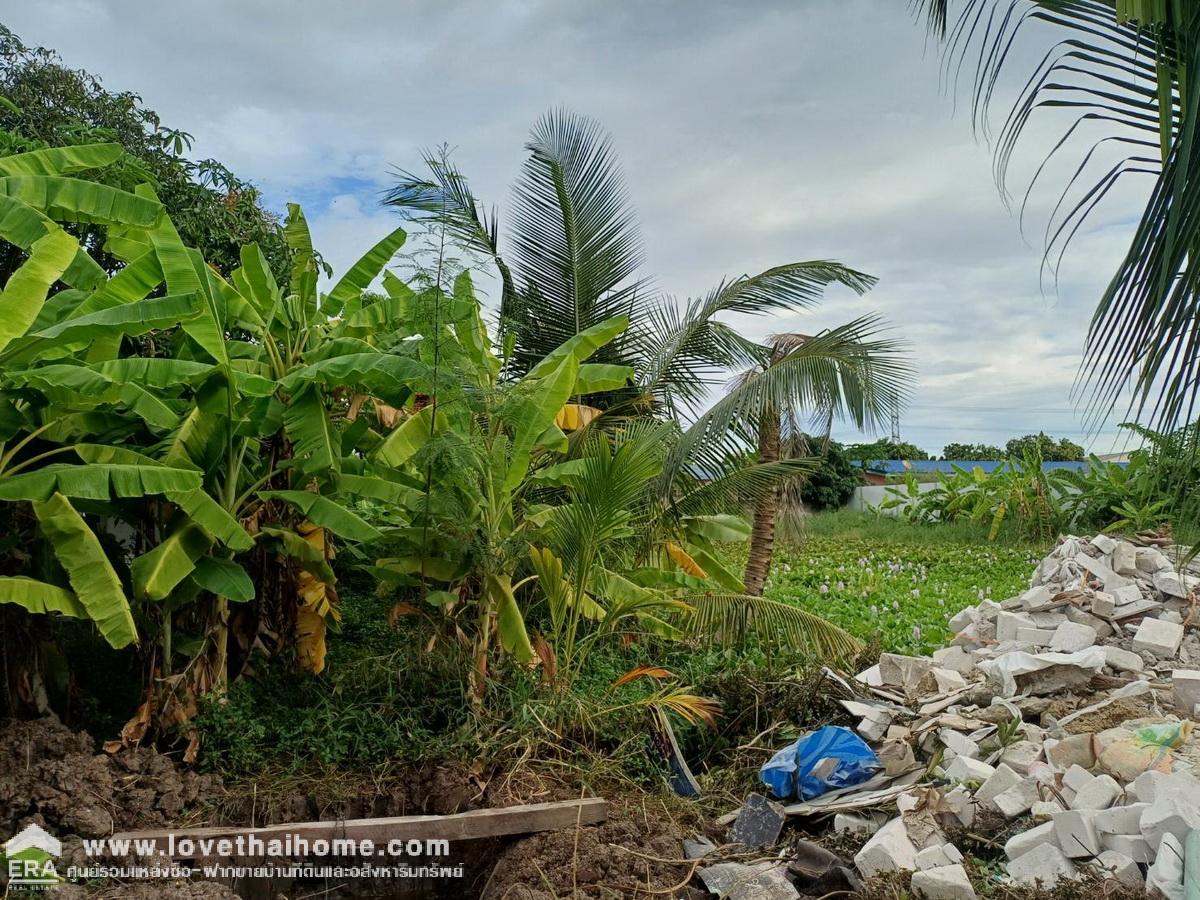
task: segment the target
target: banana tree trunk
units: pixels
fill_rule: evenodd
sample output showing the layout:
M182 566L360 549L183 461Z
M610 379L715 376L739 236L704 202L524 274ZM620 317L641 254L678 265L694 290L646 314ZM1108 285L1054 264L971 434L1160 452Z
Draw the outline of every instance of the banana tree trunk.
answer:
M748 559L744 577L745 590L749 595L760 596L769 573L773 554L776 521L779 502L779 488L773 487L759 498L755 505ZM772 463L780 460L780 434L779 415L769 411L760 422L758 445L758 463Z

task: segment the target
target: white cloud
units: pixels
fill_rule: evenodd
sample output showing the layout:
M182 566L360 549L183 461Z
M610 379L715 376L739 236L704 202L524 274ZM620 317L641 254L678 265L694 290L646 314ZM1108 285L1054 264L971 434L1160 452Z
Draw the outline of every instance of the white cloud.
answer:
M680 297L699 293L722 278L796 259L835 258L881 278L865 299L837 290L816 313L746 323L754 334L825 327L877 309L912 343L921 375L902 433L934 451L949 439L994 441L1039 427L1058 433L1082 429L1069 396L1093 303L1121 254L1126 223L1108 226L1099 218L1076 238L1057 291L1039 284L1042 226L1056 198L1052 189L1034 194L1024 237L994 188L990 154L974 140L967 111L939 92L939 64L902 4L870 0L724 3L671 0L642 4L414 0L404 4L367 0L338 5L228 0L189 5L141 0L44 0L10 9L5 20L26 42L56 47L70 64L101 74L110 88L135 90L171 124L196 134L196 155L214 156L261 185L272 199L303 198L317 243L334 266L346 266L397 222L376 205L391 166L418 167L420 148L448 141L481 198L503 205L522 161L524 137L536 116L558 103L597 118L612 131L644 229L649 270L662 288ZM1014 185L1022 185L1049 144L1034 137L1016 159ZM1140 187L1123 188L1114 209L1126 217L1136 210ZM1065 158L1044 175L1047 186L1065 183L1073 162ZM1100 451L1112 442L1108 431L1094 443Z

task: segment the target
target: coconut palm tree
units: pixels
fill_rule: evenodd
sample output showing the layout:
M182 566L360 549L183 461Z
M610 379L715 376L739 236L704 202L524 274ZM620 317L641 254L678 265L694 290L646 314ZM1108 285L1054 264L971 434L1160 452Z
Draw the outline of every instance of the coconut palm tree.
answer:
M1196 418L1200 386L1200 226L1195 213L1200 206L1200 142L1200 94L1189 75L1200 67L1200 5L1177 0L914 0L913 5L945 48L947 71L955 77L974 66L972 79L974 122L986 137L994 137L996 176L1002 191L1013 150L1042 109L1073 117L1033 179L1035 183L1052 158L1078 145L1081 160L1062 192L1047 231L1046 261L1053 267L1079 228L1116 185L1139 175L1152 186L1127 250L1097 304L1086 342L1081 378L1088 383L1088 409L1096 422L1110 415L1128 391L1128 412L1164 432ZM1050 34L1056 41L1047 53L1037 53L1035 70L1019 75L1023 85L999 132L992 136L987 121L988 107L998 95L1003 73L1030 58L1024 47Z
M629 318L629 328L593 355L592 364L633 369L632 383L590 401L606 413L592 425L603 428L604 420L647 415L691 422L669 453L659 483L666 518L696 512L695 502L726 502L734 497L735 484L763 500L765 518L779 481L812 467L803 461L781 460L770 452L771 438L760 426L783 412L844 416L866 427L900 407L911 372L898 344L881 336L881 321L870 317L803 341L782 339L766 345L741 334L720 318L728 314L765 315L813 308L828 284L841 284L860 294L876 283L873 277L831 260L792 262L726 280L702 296L681 303L656 291L640 272L643 256L636 222L610 140L593 121L564 111L552 111L536 122L527 146L530 155L515 187L510 229L502 237L497 213L484 207L444 152L426 154L427 174L402 173L385 201L411 216L441 226L466 249L493 263L500 280L500 332L509 349L506 362L511 376L519 376L563 343L615 315ZM731 371L755 370L709 410L708 405ZM746 446L760 443L768 442L758 464L738 473ZM702 492L679 486L697 479L714 483ZM687 497L687 511L674 500Z

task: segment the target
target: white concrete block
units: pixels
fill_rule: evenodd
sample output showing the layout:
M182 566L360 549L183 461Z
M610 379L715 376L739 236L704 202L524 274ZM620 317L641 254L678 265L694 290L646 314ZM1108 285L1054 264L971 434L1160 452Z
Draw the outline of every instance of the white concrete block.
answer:
M1056 800L1039 800L1032 805L1030 809L1030 815L1035 821L1042 822L1048 822L1056 813L1060 812L1065 808Z
M1101 533L1090 539L1089 543L1098 549L1102 554L1107 555L1113 553L1119 542L1115 539L1108 535Z
M978 758L980 753L980 747L978 743L965 735L950 728L941 728L938 733L939 739L946 748L954 753L956 758L962 756L970 758Z
M1141 835L1161 854L1160 842L1169 834L1182 844L1191 829L1200 829L1200 783L1186 774L1176 773L1165 782L1167 789L1158 791L1150 806L1143 814L1140 821Z
M1010 860L1016 859L1040 845L1047 842L1057 846L1057 842L1052 822L1047 822L1032 829L1015 835L1006 842L1004 846L1006 857Z
M1166 596L1187 600L1189 592L1184 579L1174 571L1167 570L1154 573L1153 578L1153 583L1156 589Z
M1019 884L1032 885L1048 888L1054 887L1060 879L1073 879L1077 877L1078 871L1072 862L1065 856L1060 848L1050 843L1041 843L1040 845L1005 865L1010 878Z
M929 900L975 900L976 895L962 865L956 864L917 872L912 876L911 885L914 893Z
M1097 777L1080 765L1071 765L1063 775L1063 784L1074 792L1077 793Z
M1101 774L1076 791L1076 795L1071 802L1072 808L1078 810L1104 810L1111 806L1123 792L1122 787L1110 776L1106 774Z
M994 772L981 786L975 795L975 802L985 806L994 806L991 801L999 794L1022 781L1022 776L1002 762L996 768Z
M1172 834L1165 834L1154 861L1147 873L1146 884L1148 892L1160 891L1167 900L1184 900L1184 852L1183 843Z
M974 669L974 663L969 652L958 646L950 646L933 652L932 657L937 667L958 672L965 675L971 673Z
M854 857L854 863L865 878L878 873L902 870L915 870L916 866L917 849L909 837L902 819L897 817L880 828Z
M1018 629L1024 627L1036 627L1033 621L1027 614L1006 612L1002 611L998 614L996 624L996 640L1002 642L1016 640Z
M1173 569L1170 559L1158 549L1150 547L1137 548L1136 554L1137 566L1140 571L1152 574L1158 571Z
M951 843L929 846L917 853L916 863L918 871L952 865L961 862L963 858L961 852Z
M1106 659L1106 665L1120 672L1138 673L1142 671L1145 663L1139 655L1123 648L1114 646L1105 646L1104 651Z
M975 807L970 791L962 785L958 785L944 794L943 801L944 807L951 812L963 827L969 827L974 823Z
M1097 859L1098 868L1103 872L1106 878L1112 878L1118 882L1134 888L1140 888L1144 886L1144 879L1139 866L1131 857L1113 850L1104 850L1099 855Z
M1002 792L993 799L993 804L1005 817L1010 819L1015 818L1028 812L1034 803L1041 799L1036 779L1027 776L1024 780Z
M1111 594L1103 592L1096 592L1092 599L1091 606L1091 610L1095 615L1103 617L1111 617L1115 612L1117 606L1115 597Z
M961 673L952 669L946 669L935 667L930 672L939 693L945 693L966 688L967 684L965 679Z
M1034 587L1020 595L1020 601L1022 608L1026 610L1035 609L1046 604L1051 600L1055 593L1055 589L1048 585L1040 585Z
M1154 850L1146 839L1139 835L1111 834L1103 834L1101 838L1101 845L1103 849L1117 852L1143 864L1153 862L1155 855Z
M1055 631L1048 629L1042 629L1034 627L1022 627L1017 629L1017 635L1016 639L1018 642L1031 644L1037 647L1047 647L1053 639Z
M1112 552L1111 568L1119 575L1132 577L1138 573L1137 562L1137 548L1125 541L1120 541Z
M1152 618L1144 618L1141 623L1132 641L1132 650L1149 652L1161 659L1175 658L1184 634L1183 625Z
M890 653L883 653L879 659L880 675L884 684L904 688L915 689L923 677L933 666L933 662L930 658L908 656Z
M980 760L960 755L953 760L944 770L947 777L959 781L974 781L982 784L995 774L996 769L990 765Z
M1055 631L1050 643L1051 650L1066 653L1078 652L1094 645L1097 639L1097 631L1090 626L1070 621L1061 624Z
M1189 718L1195 715L1196 708L1200 703L1200 670L1173 670L1172 675L1174 700L1177 714L1182 717Z
M1093 819L1097 832L1103 835L1113 834L1140 835L1140 822L1142 816L1151 804L1145 803L1133 803L1125 806L1115 806L1097 812Z
M1082 858L1098 854L1102 848L1092 818L1095 811L1087 810L1068 810L1056 815L1052 821L1057 842L1065 855L1070 858Z
M1153 803L1162 788L1170 782L1171 774L1152 770L1140 773L1129 786L1129 790L1135 797L1138 802L1149 804Z
M1120 607L1135 603L1143 599L1143 594L1139 585L1135 583L1131 583L1114 589L1109 592L1113 597L1119 609Z
M1042 745L1028 740L1021 740L1015 742L1004 749L1000 757L1000 762L1007 765L1015 771L1022 774L1028 773L1033 765L1042 758Z

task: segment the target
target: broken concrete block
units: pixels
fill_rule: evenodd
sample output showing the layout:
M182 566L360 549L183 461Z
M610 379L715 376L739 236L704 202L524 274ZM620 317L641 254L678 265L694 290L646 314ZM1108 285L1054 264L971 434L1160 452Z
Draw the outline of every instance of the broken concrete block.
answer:
M1111 806L1122 793L1123 789L1112 777L1106 774L1101 774L1076 791L1075 796L1071 802L1072 808L1076 810L1104 810Z
M1032 588L1020 595L1020 604L1023 609L1027 610L1036 609L1050 602L1055 593L1054 589L1046 585L1041 585Z
M1113 834L1140 835L1140 822L1142 816L1151 804L1145 803L1134 803L1124 806L1115 806L1097 812L1092 821L1100 835Z
M975 795L975 801L979 804L987 806L994 806L992 802L995 797L1022 781L1023 777L1006 764L1002 763L996 767L992 775L985 780Z
M1142 816L1140 822L1140 833L1161 856L1162 851L1160 844L1168 835L1173 836L1181 846L1191 829L1200 829L1200 782L1186 774L1176 773L1165 782L1167 789L1155 791L1156 796Z
M1092 734L1074 734L1066 737L1051 744L1048 740L1044 746L1047 759L1054 767L1064 770L1077 766L1088 770L1095 765L1096 761L1094 742Z
M932 677L938 693L947 693L957 690L965 689L968 685L962 674L953 669L932 668L927 678Z
M1123 648L1115 646L1105 646L1104 650L1106 661L1106 665L1120 672L1138 673L1142 671L1145 663L1139 655Z
M1034 803L1041 799L1037 780L1031 777L1027 777L1020 782L1002 792L993 799L993 805L1007 818L1012 819L1029 811Z
M1101 533L1091 538L1089 542L1092 546L1098 549L1102 554L1107 555L1113 553L1120 542L1108 535Z
M1071 765L1063 775L1063 784L1073 792L1077 793L1097 777L1080 765Z
M1151 547L1137 548L1136 554L1137 566L1140 571L1152 574L1159 571L1173 569L1172 564L1168 557L1159 550Z
M833 826L836 833L854 833L870 835L878 831L881 823L873 818L865 816L843 813L839 813L834 816Z
M1112 552L1111 568L1119 575L1128 576L1134 576L1138 573L1137 562L1137 548L1127 542L1120 541Z
M883 653L879 659L880 675L884 684L902 688L915 688L924 676L933 666L933 661L927 658L907 656L889 653Z
M1055 844L1041 843L1035 848L1006 864L1006 869L1011 879L1019 884L1039 886L1043 888L1052 888L1062 879L1075 879L1079 873L1074 865Z
M1092 628L1096 633L1098 639L1110 637L1114 632L1113 628L1108 621L1078 607L1072 606L1067 608L1066 617L1069 621Z
M893 721L893 715L884 709L876 708L865 716L856 727L856 731L868 742L875 742L881 740L886 734Z
M1131 584L1130 580L1126 576L1119 575L1103 562L1085 554L1081 553L1074 558L1075 563L1092 575L1095 579L1099 580L1105 591L1110 592L1116 588Z
M1153 575L1153 586L1164 595L1181 599L1188 599L1189 592L1182 576L1174 571L1169 570L1157 572Z
M955 757L979 758L980 750L979 744L970 738L950 728L941 728L938 733L939 739L946 748L954 753Z
M1040 822L1048 822L1056 814L1065 808L1056 800L1039 800L1032 805L1030 809L1030 814L1033 819Z
M964 648L957 646L952 646L935 651L932 656L935 663L939 668L955 671L963 675L970 674L974 668L974 664L969 653Z
M947 623L948 627L951 631L956 633L962 630L968 626L975 623L976 617L976 610L972 607L968 607L959 611L949 618Z
M1005 843L1004 848L1006 856L1009 860L1014 860L1031 851L1041 844L1046 843L1057 845L1052 821L1046 823L1024 832L1016 834Z
M952 865L961 862L963 858L961 853L951 842L939 845L934 845L919 851L916 859L917 871Z
M1103 849L1117 852L1127 856L1136 862L1144 864L1152 862L1155 856L1155 852L1146 839L1140 835L1116 834L1102 834L1100 840Z
M1188 718L1195 716L1197 708L1200 704L1200 670L1177 670L1172 671L1173 692L1176 711L1181 717Z
M1034 627L1023 627L1018 629L1016 640L1021 643L1027 643L1037 647L1044 647L1049 646L1054 637L1055 631L1048 629L1041 629Z
M982 784L994 775L997 770L990 765L975 758L959 755L950 763L944 769L946 776L951 779L959 781L973 781Z
M1118 882L1134 888L1142 888L1145 882L1139 866L1131 857L1113 850L1103 850L1097 858L1097 865L1107 878L1112 878Z
M1036 627L1033 621L1027 614L1006 612L998 613L996 624L996 640L1001 642L1016 640L1018 629L1024 627Z
M1164 788L1169 788L1169 783L1172 776L1168 773L1151 770L1143 772L1137 776L1130 785L1128 791L1132 793L1139 803L1152 804L1160 793L1165 794Z
M1094 614L1101 617L1111 617L1115 613L1117 605L1115 597L1111 594L1103 592L1096 592L1092 598L1091 609Z
M750 793L728 833L730 843L739 843L748 848L755 848L773 846L777 841L786 820L786 814L782 806L762 795Z
M912 877L911 886L914 893L929 900L975 900L976 894L961 863L917 872Z
M861 672L855 676L855 680L863 684L874 687L881 687L883 683L879 671L880 665L876 664Z
M974 623L969 623L955 634L951 641L951 645L960 646L967 648L976 648L983 647L989 639L984 633L980 626Z
M1097 639L1097 631L1090 626L1068 621L1060 625L1055 631L1050 642L1050 650L1066 653L1072 653L1084 650L1094 645Z
M1141 588L1135 583L1116 588L1109 592L1116 602L1119 614L1122 607L1142 601L1143 597Z
M1165 834L1154 861L1147 872L1146 887L1148 892L1160 891L1167 900L1184 900L1184 853L1183 842L1171 834Z
M881 872L916 869L917 849L909 837L903 819L896 817L880 828L854 857L854 863L865 878Z
M943 808L949 811L953 817L957 819L959 824L964 827L969 827L974 823L975 807L970 791L962 785L958 785L943 795Z
M1058 844L1064 854L1070 858L1081 858L1097 855L1101 849L1099 836L1093 822L1094 810L1067 810L1056 815L1053 820L1054 833Z
M1041 759L1042 753L1042 745L1028 740L1020 740L1004 748L1000 757L1000 762L1007 765L1016 772L1023 774L1028 773L1033 765Z
M1182 625L1151 618L1144 618L1141 623L1132 641L1132 650L1148 652L1161 659L1173 658L1177 654L1184 632Z

